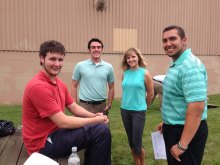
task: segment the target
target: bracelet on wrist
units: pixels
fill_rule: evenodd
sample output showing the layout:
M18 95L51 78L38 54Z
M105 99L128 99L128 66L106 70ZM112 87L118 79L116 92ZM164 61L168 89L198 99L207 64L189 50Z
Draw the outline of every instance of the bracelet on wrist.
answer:
M183 147L179 141L177 145L180 150L185 151L187 150L188 146L186 146L186 148Z

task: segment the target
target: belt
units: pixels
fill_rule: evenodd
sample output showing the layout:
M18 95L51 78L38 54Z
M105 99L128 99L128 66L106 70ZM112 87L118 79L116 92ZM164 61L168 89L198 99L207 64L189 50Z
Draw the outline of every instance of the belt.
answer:
M183 125L177 124L173 125L167 124L164 123L163 125L167 127L171 127L176 128L182 127L181 128L185 126ZM201 120L200 124L205 124L206 123L206 119L202 120Z
M101 104L105 102L106 102L106 100L94 101L89 101L81 100L80 98L80 102L88 104L96 105Z

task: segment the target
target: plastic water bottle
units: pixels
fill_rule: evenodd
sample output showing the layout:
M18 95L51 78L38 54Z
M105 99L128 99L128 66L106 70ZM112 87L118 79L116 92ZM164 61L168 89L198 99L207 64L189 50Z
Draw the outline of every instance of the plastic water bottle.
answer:
M72 152L68 159L68 165L80 165L80 159L78 154L77 153L77 147L72 147Z

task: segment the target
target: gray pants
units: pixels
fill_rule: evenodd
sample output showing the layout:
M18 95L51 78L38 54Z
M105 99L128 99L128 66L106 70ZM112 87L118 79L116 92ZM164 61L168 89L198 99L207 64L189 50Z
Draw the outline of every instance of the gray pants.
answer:
M141 111L137 111L127 110L121 109L121 113L122 119L124 126L125 130L127 134L128 139L130 148L133 148L136 155L140 155L142 150L143 145L142 144L142 137L145 124L146 116L146 112L145 110Z

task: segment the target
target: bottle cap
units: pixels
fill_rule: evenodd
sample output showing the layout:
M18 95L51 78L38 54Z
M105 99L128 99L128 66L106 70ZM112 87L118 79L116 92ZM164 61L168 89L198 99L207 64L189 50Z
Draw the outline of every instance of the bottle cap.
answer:
M72 147L72 152L76 152L77 151L77 147L73 146L75 147Z

